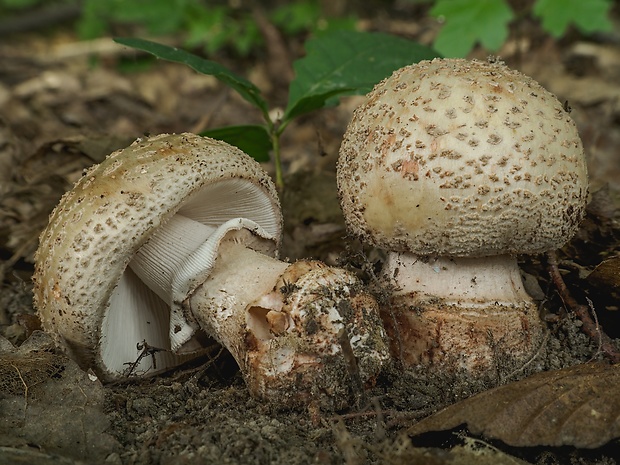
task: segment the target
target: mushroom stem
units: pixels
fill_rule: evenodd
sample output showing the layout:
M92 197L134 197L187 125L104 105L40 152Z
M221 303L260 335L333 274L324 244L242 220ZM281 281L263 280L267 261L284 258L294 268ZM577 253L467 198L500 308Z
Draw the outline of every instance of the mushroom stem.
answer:
M198 325L226 346L231 348L231 341L238 336L236 328L245 326L243 310L248 303L270 292L279 277L289 265L261 252L271 246L271 240L266 238L255 223L242 219L228 221L218 228L204 224L177 213L150 238L136 253L129 266L145 285L170 307L179 309L183 302L207 299L211 313L184 312L183 317L179 318L180 311L173 311L172 322L178 326L176 332L182 339L175 339L175 328L171 329L174 351L187 345L189 337ZM196 292L207 283L214 288L207 294ZM258 234L254 234L244 226L253 226ZM237 354L233 348L233 355L237 358ZM195 293L203 297L194 297Z
M413 254L390 252L382 273L396 282L397 288L394 293L395 296L410 295L416 302L423 303L440 299L447 305L458 305L463 309L487 307L490 301L499 306L518 306L533 302L525 290L516 258L510 255L471 258L455 257L421 257Z
M499 350L519 360L527 360L537 351L542 337L542 330L536 304L524 288L516 258L510 255L470 258L443 257L431 258L417 256L413 254L391 252L383 270L383 277L395 286L391 299L391 307L382 309L382 316L391 340L391 349L406 367L418 364L448 365L472 371L486 370L497 358Z
M269 321L247 311L253 302L260 301L263 307L269 310L279 312L284 305L281 298L269 297L278 280L290 264L254 251L231 240L227 240L220 243L217 260L207 280L193 292L186 303L202 328L212 335L227 348L242 367L247 350L242 346L248 329L262 334L271 332Z
M216 229L177 214L141 247L129 265L139 278L174 310L170 321L183 321L174 317L177 306L185 319L193 320L191 326L200 327L226 347L236 360L251 392L259 397L275 399L288 405L300 405L312 400L328 402L329 408L340 408L349 402L355 387L352 379L343 376L351 362L345 355L354 352L354 366L360 366L355 381L372 382L388 357L384 331L380 321L378 307L374 299L364 292L358 280L345 270L335 269L315 261L300 261L292 264L277 260L261 252L271 240L261 235L260 227L248 220L231 220ZM158 264L157 256L166 255L166 265ZM184 247L177 246L179 236L186 238Z

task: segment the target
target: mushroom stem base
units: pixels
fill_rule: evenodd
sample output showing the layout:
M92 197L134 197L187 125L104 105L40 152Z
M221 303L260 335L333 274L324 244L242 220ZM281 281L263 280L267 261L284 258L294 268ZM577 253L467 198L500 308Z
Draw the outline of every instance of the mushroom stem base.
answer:
M250 391L254 396L283 405L298 406L314 402L325 408L340 409L350 404L353 397L363 394L363 386L372 383L389 357L384 330L382 326L376 301L364 291L360 281L350 273L315 261L281 262L229 241L223 241L218 250L218 258L207 281L196 290L186 303L202 328L222 343L236 359Z
M538 314L537 305L524 289L516 259L510 256L475 258L447 258L427 259L408 254L391 254L384 268L384 278L397 287L391 295L390 306L382 308L382 316L390 341L391 353L406 367L425 365L482 374L490 369L494 369L508 357L517 363L525 363L539 351L544 329Z

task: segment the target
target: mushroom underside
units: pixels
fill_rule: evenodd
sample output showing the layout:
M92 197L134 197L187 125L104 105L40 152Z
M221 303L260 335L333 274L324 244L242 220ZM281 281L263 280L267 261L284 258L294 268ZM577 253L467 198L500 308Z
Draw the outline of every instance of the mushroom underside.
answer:
M201 345L196 341L203 338L196 321L181 309L181 304L196 286L204 280L215 262L219 243L229 230L252 229L253 245L266 254L276 255L275 234L279 227L271 214L272 202L256 184L242 179L226 179L205 186L184 202L173 216L151 235L128 264L111 296L102 321L100 354L104 372L117 376L127 376L129 367L132 375L151 374L166 370L200 353ZM145 345L152 350L145 356Z
M356 277L343 270L331 268L319 262L302 261L291 264L272 258L275 253L273 242L257 223L245 218L234 218L215 228L185 216L188 210L182 209L139 249L129 266L131 273L160 300L171 307L170 326L175 329L175 320L184 322L191 328L200 328L227 348L236 360L253 395L271 400L286 395L281 401L291 405L300 405L320 398L330 408L339 408L349 403L353 386L372 382L388 357L385 336L374 299L364 293ZM348 349L360 360L355 382L337 370L336 365L346 370L344 351ZM158 362L166 361L171 352L165 352ZM179 237L184 237L184 247L177 247ZM163 324L159 340L165 338ZM167 257L163 265L160 257Z

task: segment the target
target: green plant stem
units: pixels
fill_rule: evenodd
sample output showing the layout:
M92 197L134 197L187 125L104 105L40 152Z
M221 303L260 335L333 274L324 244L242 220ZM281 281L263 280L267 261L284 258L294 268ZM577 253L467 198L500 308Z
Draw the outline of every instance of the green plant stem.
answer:
M280 137L287 122L282 125L280 120L273 121L268 111L267 107L261 108L261 112L266 125L269 136L271 141L275 171L275 183L279 192L282 192L284 188L284 184L282 172L281 158Z
M284 187L284 183L283 179L281 162L280 143L280 134L272 124L270 127L270 132L273 150L274 161L275 169L275 183L278 191L282 192Z

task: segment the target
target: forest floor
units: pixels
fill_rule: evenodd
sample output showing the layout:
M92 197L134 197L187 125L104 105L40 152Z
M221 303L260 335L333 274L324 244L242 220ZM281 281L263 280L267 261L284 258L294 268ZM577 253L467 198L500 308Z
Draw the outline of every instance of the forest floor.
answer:
M548 274L545 257L521 257L520 264L538 290L549 331L539 357L522 370L507 361L485 379L472 380L459 374L430 375L419 369L387 368L366 396L366 403L344 411L288 410L250 398L233 359L223 351L163 376L102 386L54 347L46 335L35 330L38 324L32 304L33 256L39 236L53 207L87 167L146 133L198 132L211 127L260 122L260 115L216 80L179 65L158 61L128 72L127 64L137 65L136 54L106 38L90 43L78 42L70 29L55 29L22 33L0 38L0 298L0 463L218 464L529 463L614 464L620 462L618 403L620 383L604 383L619 376L597 340L582 333L580 320L565 306ZM531 76L570 105L588 156L591 198L587 216L576 238L558 253L560 270L570 293L596 317L597 324L617 342L620 337L620 85L620 35L587 40L574 33L562 41L553 40L531 25L498 53L507 64ZM406 430L438 410L495 387L513 382L530 374L565 369L576 393L592 392L616 408L614 418L576 420L555 432L564 437L595 429L608 443L602 446L567 439L564 446L545 446L546 437L511 446L495 438L491 427L479 427L486 435L474 435L464 426L416 440ZM353 110L362 97L347 97L336 107L323 110L292 123L281 142L287 183L282 199L285 217L285 235L282 256L292 260L308 256L339 265L353 240L347 236L339 208L334 175L340 141ZM225 59L227 65L257 84L277 108L287 101L281 70L290 67L290 59L301 55L303 40L288 43L288 59L261 52L245 60ZM433 21L364 21L364 28L399 33L428 44L437 28ZM460 413L478 426L494 413L493 406ZM595 368L586 378L572 377L571 367L585 362ZM523 385L528 404L534 404L542 395L531 383ZM528 414L535 418L559 399L550 398ZM577 412L574 399L563 408ZM482 51L475 51L471 57L486 58Z

